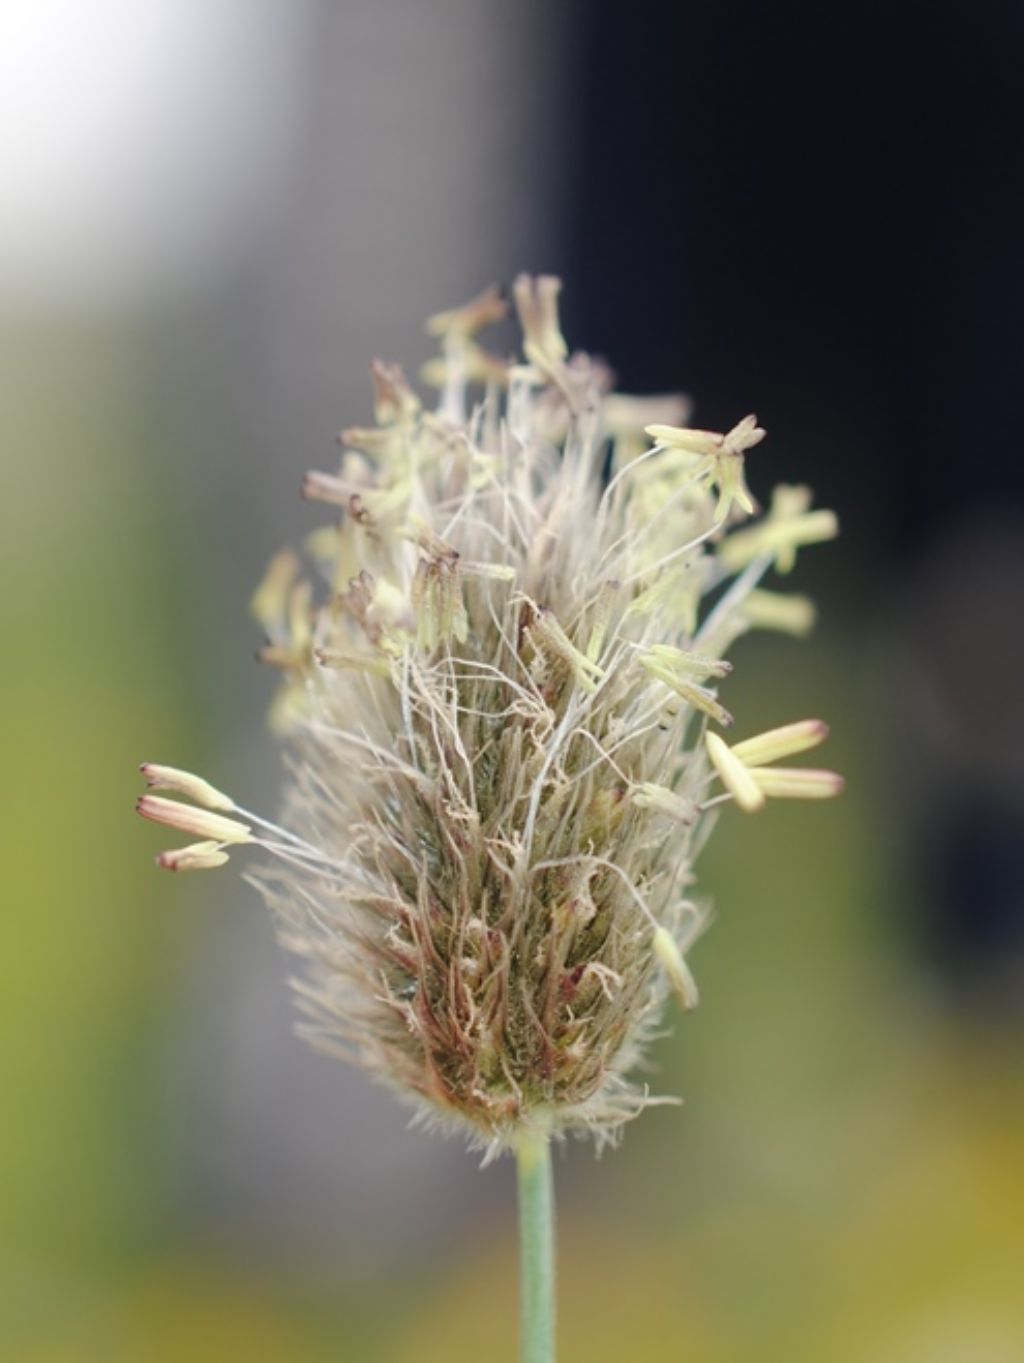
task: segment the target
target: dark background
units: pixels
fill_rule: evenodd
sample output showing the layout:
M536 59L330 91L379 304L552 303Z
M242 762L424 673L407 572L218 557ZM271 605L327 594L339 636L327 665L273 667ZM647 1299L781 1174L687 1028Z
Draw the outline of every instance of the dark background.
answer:
M712 424L727 420L739 392L771 421L779 442L849 440L857 459L822 458L815 479L826 502L842 502L849 528L875 548L868 591L894 566L933 542L937 527L968 509L1021 501L1021 462L1012 433L1021 366L1021 70L1024 20L1012 4L877 6L725 5L585 6L579 42L581 97L586 113L567 242L569 297L582 331L613 353L625 386L671 386L685 372Z
M772 438L754 458L770 483L789 479L794 448L822 503L842 508L845 568L842 610L864 624L887 598L910 614L927 613L928 602L905 601L919 564L960 553L976 561L960 564L976 596L957 615L914 622L928 656L957 692L949 703L979 710L993 747L1008 707L1018 708L1024 677L1019 623L1024 612L1024 463L1016 430L1024 365L1024 211L1024 15L1010 4L864 5L704 4L633 7L601 3L583 7L579 49L583 130L566 242L568 314L592 347L612 356L624 388L671 388L682 374L699 400L698 420L723 430L749 407L768 425ZM950 797L912 850L924 902L918 932L952 978L989 957L1024 952L1024 825L1018 800L1009 809L983 777ZM1023 758L1019 722L1002 730L1017 771ZM914 696L895 697L895 723Z

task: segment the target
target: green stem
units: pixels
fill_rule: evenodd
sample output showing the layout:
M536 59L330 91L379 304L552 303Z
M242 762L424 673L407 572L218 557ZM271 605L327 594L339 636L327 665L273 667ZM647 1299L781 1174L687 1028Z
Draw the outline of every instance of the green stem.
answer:
M549 1137L546 1132L531 1132L520 1141L517 1151L519 1209L521 1292L521 1363L555 1363L554 1209L552 1168Z

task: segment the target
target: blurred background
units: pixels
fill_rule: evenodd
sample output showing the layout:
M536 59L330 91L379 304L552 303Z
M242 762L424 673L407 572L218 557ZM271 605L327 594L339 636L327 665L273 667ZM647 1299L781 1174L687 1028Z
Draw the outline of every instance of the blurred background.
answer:
M270 552L318 523L296 494L302 471L332 459L335 430L370 417L369 357L424 360L423 317L523 268L561 273L569 342L608 356L628 392L686 388L713 429L756 410L771 437L748 461L754 491L805 480L841 515L844 537L800 561L795 584L818 598L823 619L811 642L741 641L728 697L745 731L814 713L833 722L828 761L849 776L844 802L723 820L701 868L718 917L693 956L704 1002L658 1049L659 1085L688 1101L647 1114L601 1162L577 1145L560 1157L563 1358L598 1363L1018 1363L1024 1356L1024 706L1024 483L1016 422L1022 355L1021 167L1023 15L1014 5L579 4L516 0L5 0L0 10L0 553L3 565L3 906L0 954L0 1356L32 1363L515 1359L515 1251L511 1170L479 1167L456 1143L410 1131L390 1097L293 1040L283 961L260 902L232 874L181 880L154 872L160 838L132 815L140 759L176 762L272 808L280 758L262 723L274 678L255 666L246 602Z

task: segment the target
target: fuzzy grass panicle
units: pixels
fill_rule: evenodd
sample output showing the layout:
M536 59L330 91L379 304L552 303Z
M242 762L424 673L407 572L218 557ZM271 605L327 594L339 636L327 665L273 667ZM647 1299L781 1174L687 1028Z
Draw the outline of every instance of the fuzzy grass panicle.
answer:
M611 392L607 367L567 347L558 321L558 280L520 276L513 289L526 360L508 363L476 339L508 309L495 289L428 322L442 352L423 372L441 395L429 412L397 367L375 362L376 424L342 431L339 467L306 475L305 496L335 509L334 523L309 537L320 586L314 589L289 551L275 557L252 605L268 639L261 656L283 673L272 722L287 737L291 772L280 825L267 822L189 773L147 765L148 783L185 799L142 796L139 813L201 839L158 859L169 870L218 867L236 846L256 842L274 858L253 876L274 910L283 942L302 962L295 988L314 1044L362 1065L432 1117L452 1122L493 1150L516 1144L530 1130L591 1132L604 1142L654 1099L631 1075L673 989L688 1010L699 998L686 956L705 919L694 893L694 861L722 802L753 813L771 798L824 798L842 787L834 773L773 765L822 741L827 731L819 721L801 721L731 746L715 731L733 724L719 693L732 667L723 656L739 635L756 627L803 635L814 621L811 602L758 587L768 569L789 570L797 549L838 532L832 512L811 510L808 488L780 488L762 519L747 485L744 457L765 435L752 415L724 434L688 429L683 397L630 398Z

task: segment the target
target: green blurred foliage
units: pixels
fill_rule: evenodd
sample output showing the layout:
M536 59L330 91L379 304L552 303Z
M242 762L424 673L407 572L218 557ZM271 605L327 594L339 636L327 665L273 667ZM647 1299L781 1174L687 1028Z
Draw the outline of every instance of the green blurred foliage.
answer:
M153 910L170 904L166 885L154 883L145 858L125 853L139 743L170 741L181 733L181 704L173 686L172 614L163 610L158 521L138 451L149 438L125 375L123 350L93 335L90 340L44 331L4 347L10 390L5 472L15 493L2 502L8 648L0 685L8 735L4 747L5 820L2 1023L5 1118L0 1128L6 1184L0 1217L16 1275L32 1279L36 1267L72 1274L116 1259L151 1236L160 1215L159 1138L150 1128L152 1056L182 920Z
M14 492L0 506L5 582L4 904L0 1004L2 1198L0 1202L0 1354L19 1363L152 1363L244 1357L251 1363L349 1358L423 1362L516 1357L513 1218L480 1224L463 1255L374 1283L303 1292L193 1241L174 1216L181 1174L160 1127L160 1087L178 970L190 935L189 883L156 876L131 811L138 759L169 752L204 765L180 660L186 639L183 564L204 546L173 542L159 493L162 447L126 338L41 329L9 350L5 473ZM743 732L814 713L834 721L827 759L850 777L840 805L773 807L754 820L727 811L700 870L718 917L694 956L704 1003L659 1049L655 1088L686 1094L686 1107L654 1111L628 1131L623 1151L597 1162L577 1147L560 1160L563 1354L565 1360L730 1363L1013 1363L1023 1357L1024 1087L1011 1037L945 1010L918 960L878 795L886 767L858 671L861 646L834 621L810 645L744 640L729 695ZM472 1200L479 1175L467 1157L464 1197Z

